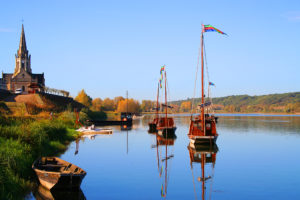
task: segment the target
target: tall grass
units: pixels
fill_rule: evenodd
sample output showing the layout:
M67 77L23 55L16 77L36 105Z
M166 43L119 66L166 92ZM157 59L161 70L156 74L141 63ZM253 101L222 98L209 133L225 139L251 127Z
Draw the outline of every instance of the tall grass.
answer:
M79 136L77 132L73 130L74 124L72 117L66 118L60 118L53 120L45 119L36 121L31 118L8 118L0 116L0 199L22 199L31 186L30 181L34 176L31 166L34 160L41 156L53 156L66 150L68 144Z

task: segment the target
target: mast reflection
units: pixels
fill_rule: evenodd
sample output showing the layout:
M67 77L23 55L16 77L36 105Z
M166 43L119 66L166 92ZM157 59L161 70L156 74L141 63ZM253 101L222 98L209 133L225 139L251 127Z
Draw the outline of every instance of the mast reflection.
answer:
M211 197L212 185L214 174L214 170L216 159L216 155L218 151L218 148L216 144L211 146L207 145L195 145L191 142L187 147L189 151L190 160L190 164L193 177L193 183L194 187L195 199L197 199L197 182L195 181L195 177L198 174L193 172L197 170L197 167L196 169L197 164L201 165L201 172L200 176L196 178L199 183L200 181L201 185L201 200L205 200L206 192L206 183L209 182L211 183L209 193L210 199ZM205 167L209 167L211 168L210 172L206 172Z
M157 163L159 176L162 182L161 189L160 194L161 192L161 197L162 197L166 198L167 192L168 182L169 178L168 169L168 162L169 160L169 165L171 165L171 161L174 156L173 151L174 144L176 139L176 137L171 138L167 138L160 135L156 134L156 141L157 159Z

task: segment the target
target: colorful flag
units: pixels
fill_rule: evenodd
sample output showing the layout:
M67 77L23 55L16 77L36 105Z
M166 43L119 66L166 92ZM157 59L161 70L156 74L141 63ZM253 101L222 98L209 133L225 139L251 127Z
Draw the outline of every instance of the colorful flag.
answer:
M160 88L162 88L163 74L163 73L165 70L165 66L162 66L160 70L160 74L161 76L159 81L160 83Z
M215 86L215 84L211 82L209 82L209 85L214 86Z
M210 25L203 25L203 32L208 32L212 31L213 32L217 32L221 34L227 35L227 34L214 27Z
M162 73L165 69L165 66L162 66L160 72L161 75Z

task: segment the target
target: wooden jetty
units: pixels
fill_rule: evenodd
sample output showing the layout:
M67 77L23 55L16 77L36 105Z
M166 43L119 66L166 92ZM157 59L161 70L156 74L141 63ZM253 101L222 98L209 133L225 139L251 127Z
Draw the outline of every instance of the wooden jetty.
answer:
M96 126L107 126L120 125L122 126L126 125L127 127L131 127L132 125L132 113L126 112L122 112L121 115L121 119L119 120L88 120L88 122L94 124Z

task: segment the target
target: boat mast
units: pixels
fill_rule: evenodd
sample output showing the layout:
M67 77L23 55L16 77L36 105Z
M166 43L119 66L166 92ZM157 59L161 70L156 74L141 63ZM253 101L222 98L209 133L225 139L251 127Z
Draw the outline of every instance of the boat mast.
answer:
M202 128L204 132L204 135L206 135L205 132L206 132L205 129L205 123L204 106L204 65L203 52L204 40L203 42L204 37L203 32L204 34L204 25L202 25L201 42L201 76L202 92L201 105L202 103L201 110L201 114Z
M166 80L167 80L166 74L166 70L164 70L165 76L165 104L166 110L165 119L166 121L165 122L167 126L168 129L168 124L167 121L168 123L167 116L167 107L168 109L167 100L167 84Z
M159 82L158 85L157 94L157 98L156 111L156 117L158 120L158 115L159 109L158 111L159 105Z

